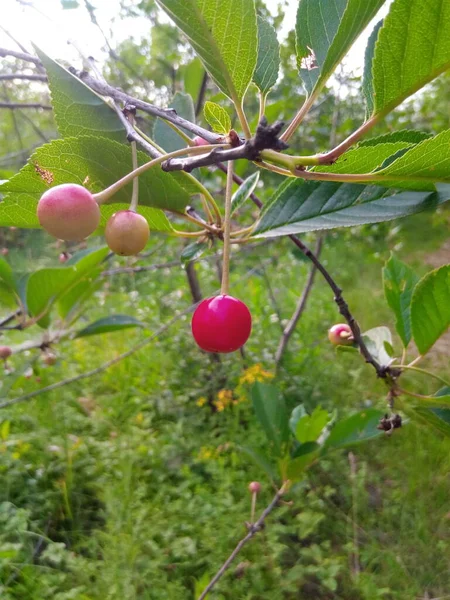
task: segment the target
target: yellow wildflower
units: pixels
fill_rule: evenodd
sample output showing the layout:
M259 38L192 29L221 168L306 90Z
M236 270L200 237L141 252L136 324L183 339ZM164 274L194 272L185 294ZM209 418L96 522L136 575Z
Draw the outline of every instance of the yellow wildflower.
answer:
M240 378L239 382L242 386L242 384L252 384L257 381L261 382L267 379L271 379L275 376L273 374L263 369L261 364L258 363L245 370Z
M204 446L200 448L200 449L197 456L197 459L201 461L207 461L213 458L213 451L212 449L205 446Z
M233 404L233 390L221 389L217 394L214 404L218 412L221 412Z
M203 407L207 402L207 398L202 396L202 397L199 398L196 403L198 405L196 406Z

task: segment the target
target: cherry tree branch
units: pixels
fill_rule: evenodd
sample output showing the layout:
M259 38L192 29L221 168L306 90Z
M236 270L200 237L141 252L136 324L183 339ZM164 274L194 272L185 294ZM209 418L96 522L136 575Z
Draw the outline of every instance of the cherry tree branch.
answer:
M289 482L285 482L281 488L277 492L272 500L255 523L249 525L249 533L242 539L241 539L233 551L203 591L197 600L204 600L209 593L224 574L241 550L256 534L262 530L265 520L276 507L287 489Z
M246 159L250 161L254 161L259 159L260 152L266 149L279 150L287 149L288 145L281 141L278 136L284 124L282 121L277 121L270 126L264 116L258 126L254 137L246 140L244 144L228 149L215 148L208 153L201 156L167 160L162 166L163 170L168 171L174 171L181 170L189 172L196 168L201 167L215 165L219 163L241 159ZM239 139L236 143L240 143Z
M294 312L286 327L285 327L276 352L275 359L275 367L278 368L291 337L306 307L308 298L313 286L317 268L315 264L312 264L307 280ZM314 252L315 256L319 259L323 243L323 237L319 235Z
M159 108L154 105L131 96L120 90L116 89L105 82L100 81L84 71L79 73L75 69L71 68L69 70L93 90L102 96L106 96L123 103L135 106L137 109L170 122L179 127L201 137L212 144L224 142L224 137L209 131L177 115L176 111L170 108L166 109Z
M42 66L42 64L38 57L32 55L27 53L21 52L16 51L3 48L0 48L0 57L6 57L10 56L24 61L34 63L35 65Z
M47 76L43 75L35 74L31 74L16 73L12 74L8 74L0 75L0 81L16 80L20 80L39 81L46 82L48 81Z
M15 110L18 109L39 109L51 111L53 106L48 105L44 105L40 103L24 103L4 102L0 102L0 108Z

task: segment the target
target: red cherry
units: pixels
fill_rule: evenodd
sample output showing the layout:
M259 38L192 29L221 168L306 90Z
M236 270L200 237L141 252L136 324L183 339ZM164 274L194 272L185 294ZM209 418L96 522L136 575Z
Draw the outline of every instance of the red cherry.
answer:
M328 333L328 337L330 341L333 345L352 345L354 341L353 334L349 325L345 323L346 324L336 324L329 329Z
M261 484L258 482L254 481L249 484L248 488L251 493L256 493L260 492L261 488Z
M8 346L0 346L0 359L4 359L5 360L11 356L12 352L11 348Z
M63 264L64 263L68 261L70 257L68 253L66 252L62 252L59 256L59 262Z
M203 138L199 136L195 136L193 139L194 142L196 146L210 145L209 144L209 142Z
M40 198L37 209L37 216L42 227L54 237L68 241L81 241L96 230L100 221L100 210L92 194L83 186L75 184L61 184L47 190Z
M251 334L252 322L250 311L243 302L229 295L219 295L202 301L194 312L192 323L192 332L195 340L201 349L210 352L227 353L236 351L245 344Z

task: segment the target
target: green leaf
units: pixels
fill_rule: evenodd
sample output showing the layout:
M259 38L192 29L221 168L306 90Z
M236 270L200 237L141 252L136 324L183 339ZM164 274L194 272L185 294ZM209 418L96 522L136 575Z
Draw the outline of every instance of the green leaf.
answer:
M372 65L374 101L373 114L385 115L408 97L450 67L450 3L446 0L395 0L379 32Z
M441 335L447 330L450 325L450 264L430 272L424 276L415 287L412 298L411 311L411 322L413 337L419 351L422 355L428 352Z
M270 479L275 480L277 476L276 470L266 455L262 453L257 451L252 448L244 446L238 446L238 449L244 453L253 460L255 464L261 468L269 477Z
M259 179L260 172L257 171L244 180L232 197L232 214L234 214L243 204L251 195L254 191L258 183Z
M131 152L128 146L103 138L80 137L54 141L39 148L31 157L28 164L1 189L7 194L0 204L0 226L12 225L31 228L39 228L36 209L39 198L50 186L71 182L84 185L93 193L101 191L128 173L131 168ZM149 220L149 224L153 229L168 232L172 231L172 227L162 211L154 208L183 212L185 207L190 203L190 196L175 180L170 174L162 171L157 165L139 177L139 212ZM101 228L105 226L107 218L114 212L129 207L132 185L128 184L113 197L114 205L101 205ZM138 151L138 163L143 164L148 162L148 155Z
M11 267L7 261L0 255L0 279L6 286L12 290L15 290L16 288L13 272Z
M379 144L390 143L404 142L410 145L414 145L432 137L432 134L427 132L415 130L408 130L404 129L401 130L385 134L359 142L357 147L360 148L366 146L374 146Z
M219 105L213 102L206 101L203 110L205 119L211 127L213 131L217 133L226 135L230 132L231 128L231 120L226 110Z
M327 411L320 408L321 407L316 407L311 415L306 414L297 422L295 434L297 440L302 444L309 442L316 442L329 421L329 415Z
M284 399L276 386L257 382L252 386L251 393L252 400L255 413L265 432L268 439L271 444L276 455L281 456L283 452L283 447L289 436L288 420L289 420Z
M38 320L38 324L42 327L48 327L51 321L50 316L50 309L55 302L71 289L70 288L89 275L92 270L96 268L98 264L102 262L109 252L107 247L93 249L75 264L56 268L46 268L36 271L29 276L26 288L26 302L29 314L35 317L43 316Z
M438 190L438 182L450 184L450 130L446 130L432 138L426 139L417 144L412 145L405 141L399 141L367 146L360 146L342 155L333 165L326 167L314 167L314 171L319 172L364 174L361 180L368 183L375 183L382 186L419 190Z
M79 79L35 46L36 51L46 70L49 82L52 104L59 133L63 137L86 135L99 136L122 142L126 142L126 132L116 112L105 102L103 98L94 92Z
M307 415L306 411L303 405L301 404L294 408L291 414L291 416L289 420L289 427L293 434L296 435L297 424L301 418L302 418L306 415Z
M91 270L80 282L76 284L60 297L56 303L59 316L64 319L69 323L73 323L76 319L73 317L81 317L83 313L79 310L81 305L87 301L95 292L102 287L103 282L100 276L103 270L100 266Z
M414 288L419 278L410 267L398 259L392 254L390 258L386 263L383 269L383 275L384 291L386 299L396 318L396 329L406 349L411 339L411 301Z
M409 407L407 411L411 416L424 424L433 428L448 437L450 437L450 408L427 408L419 406L413 408Z
M366 186L355 184L328 182L303 181L299 179L289 180L280 186L264 210L254 232L255 237L274 237L317 230L345 227L387 221L410 215L424 210L433 208L450 199L450 190L445 186L436 194L425 192L408 191L396 193L377 186Z
M359 35L375 15L385 0L319 0L301 0L298 7L296 26L296 37L297 57L301 76L308 95L320 89L335 69Z
M108 333L130 328L145 327L145 324L133 317L125 315L112 315L108 317L97 320L81 330L76 335L77 338Z
M16 307L18 303L17 301L17 297L10 287L0 280L0 306L7 308L12 308Z
M211 77L221 90L239 105L251 81L256 64L257 54L257 24L254 0L188 0L156 0L183 32L192 46L199 56Z
M185 264L198 259L199 257L203 255L208 248L208 244L204 242L194 242L194 243L187 245L183 250L180 257L181 263Z
M374 105L373 98L373 88L372 67L372 63L379 31L383 24L383 20L380 20L375 26L368 40L365 52L364 65L363 79L362 83L363 91L366 101L366 117L368 118L372 114Z
M168 153L184 148L187 144L168 123L159 118L156 121L153 134L154 141ZM169 107L175 110L178 115L194 123L195 121L195 111L192 97L186 93L177 92L170 103Z
M286 475L289 480L293 482L302 480L305 473L309 466L316 460L319 455L320 446L313 443L309 443L300 445L300 448L304 447L304 451L298 456L289 460L287 467L287 471Z
M345 173L352 173L359 174L370 173L380 168L387 159L395 155L401 150L407 149L412 146L412 143L401 140L394 142L387 142L369 146L360 146L347 152L337 159L333 165L324 167L315 167L313 170L317 172Z
M385 366L389 365L392 360L391 354L386 350L392 348L392 336L389 327L381 326L369 330L363 333L363 339L370 353L380 365Z
M181 67L184 75L183 79L184 83L184 91L191 96L196 103L198 100L202 83L205 72L201 62L197 57L190 62L188 64Z
M280 62L280 49L275 29L264 19L258 16L257 20L258 28L258 48L257 63L253 77L253 81L260 91L262 96L266 96L272 87L276 84L278 77Z
M436 190L435 181L450 183L450 130L442 132L434 137L421 142L410 149L386 168L376 172L376 180L383 185L405 188Z
M367 409L354 414L348 418L338 421L331 431L324 444L326 450L341 448L372 439L383 434L377 427L384 414L383 412L375 409Z

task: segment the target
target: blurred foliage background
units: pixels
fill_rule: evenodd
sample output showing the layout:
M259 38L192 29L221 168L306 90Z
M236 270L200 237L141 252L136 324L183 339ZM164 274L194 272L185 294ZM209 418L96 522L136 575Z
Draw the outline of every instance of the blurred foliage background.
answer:
M291 408L302 402L309 411L317 405L344 413L369 406L383 406L384 387L357 355L334 352L327 342L326 331L339 318L329 290L319 278L278 372L274 377L274 356L283 327L293 312L310 267L287 240L279 239L252 251L235 251L232 265L231 292L248 303L254 317L254 330L243 357L236 353L216 363L197 349L190 335L188 314L146 348L98 376L0 412L0 597L4 600L173 600L195 598L241 537L250 512L249 480L261 480L263 490L257 504L262 509L274 494L270 483L242 447L261 448L265 442L249 402L248 385L257 379L275 381L282 389ZM450 592L449 441L430 430L410 425L392 435L322 461L290 493L288 502L270 516L266 529L249 544L211 597L219 599L424 600L447 597ZM18 375L11 392L16 396L92 368L123 352L193 302L182 264L133 274L105 274L83 317L86 323L116 311L134 316L145 322L149 331L132 330L60 344L56 366L45 366L31 354L14 358L0 385L7 386L9 377ZM393 323L383 297L380 269L392 250L420 274L449 261L449 208L396 222L326 233L322 258L341 286L363 329ZM142 38L131 35L114 47L104 29L107 59L100 67L109 83L165 107L177 91L189 92L199 104L198 119L203 125L200 107L203 73L199 62L168 20L162 18L153 0L124 0L115 27L125 18L148 18L149 36ZM364 118L359 76L341 68L290 144L301 153L323 151L346 137ZM50 110L0 110L0 179L7 179L25 163L34 148L58 136ZM397 129L414 128L436 133L450 126L450 76L445 74L379 124L374 135ZM42 231L0 230L0 245L15 271L58 265L59 252L75 250L51 241ZM291 32L282 46L282 76L270 96L266 114L269 120L292 118L304 97L295 66L294 38ZM113 258L108 268L177 262L183 247L179 241L153 235L145 256L134 259ZM50 103L45 83L2 79L0 89L3 102ZM216 261L211 253L196 263L195 272L204 297L219 288ZM448 378L449 338L444 337L425 362ZM224 175L205 170L201 178L217 198L224 189ZM30 71L30 65L8 57L0 60L0 75ZM282 179L266 172L257 192L266 201ZM258 0L258 11L280 29L286 2L271 12ZM96 23L96 3L63 1L68 10L84 11ZM207 80L205 97L227 107L229 101ZM419 393L431 392L430 384L418 375L404 376ZM258 115L257 94L248 93L245 109L249 115ZM1 343L21 343L24 335L14 331L2 336ZM243 178L253 171L244 161L236 169ZM140 125L150 133L154 124L147 117ZM304 239L313 246L316 237L308 234ZM29 40L16 40L29 50ZM244 223L253 210L248 204Z

